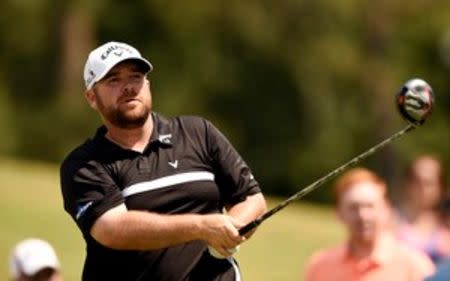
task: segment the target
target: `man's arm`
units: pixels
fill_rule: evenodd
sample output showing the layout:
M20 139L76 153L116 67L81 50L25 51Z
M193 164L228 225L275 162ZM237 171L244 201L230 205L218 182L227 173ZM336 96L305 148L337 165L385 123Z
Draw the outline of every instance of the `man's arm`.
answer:
M99 217L95 222L90 232L93 238L106 247L117 249L124 249L146 250L163 248L195 240L202 240L225 255L229 255L226 249L235 247L245 239L240 237L237 229L240 225L231 216L219 214L201 215L193 214L171 215L158 214L150 212L142 211L128 210L123 203L117 207L111 209Z
M258 193L253 195L248 196L245 201L244 201L232 206L227 206L227 214L237 220L243 226L265 213L267 209L266 202L262 193ZM248 239L255 231L252 231L245 235Z

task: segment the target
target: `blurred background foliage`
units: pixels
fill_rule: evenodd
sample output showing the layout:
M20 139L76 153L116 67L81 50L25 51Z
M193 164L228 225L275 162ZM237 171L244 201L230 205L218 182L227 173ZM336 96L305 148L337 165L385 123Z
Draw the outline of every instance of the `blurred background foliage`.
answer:
M213 121L229 138L248 162L267 193L281 195L290 194L402 128L406 124L396 112L393 96L405 81L413 77L421 77L433 86L436 97L435 111L424 127L361 163L386 177L392 186L396 186L406 163L418 154L434 152L450 164L449 126L450 111L450 2L446 0L387 1L331 0L258 0L212 0L208 1L194 0L181 1L149 0L122 1L116 0L79 1L39 0L5 0L0 2L0 127L1 134L0 155L43 160L59 163L68 152L94 132L100 121L96 113L89 109L83 96L82 70L89 51L97 45L113 40L127 42L137 47L156 67L150 75L154 100L154 110L169 116L182 114L201 115ZM328 188L322 188L307 197L311 200L328 203L332 199Z

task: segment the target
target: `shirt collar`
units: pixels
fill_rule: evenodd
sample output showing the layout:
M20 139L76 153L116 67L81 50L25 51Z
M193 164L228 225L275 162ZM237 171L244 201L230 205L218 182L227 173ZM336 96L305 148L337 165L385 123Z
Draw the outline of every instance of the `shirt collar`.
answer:
M174 139L171 126L168 120L157 113L156 112L152 112L151 116L153 119L153 131L150 140L150 144L157 144L170 147L173 146L174 140Z
M147 147L154 145L159 145L165 147L172 147L174 142L174 138L172 132L172 128L168 119L154 112L151 113L151 118L153 118L153 130L150 139L150 141ZM110 152L112 150L124 150L124 149L112 142L108 140L105 136L107 132L107 127L103 125L97 129L94 139L101 142L106 151Z

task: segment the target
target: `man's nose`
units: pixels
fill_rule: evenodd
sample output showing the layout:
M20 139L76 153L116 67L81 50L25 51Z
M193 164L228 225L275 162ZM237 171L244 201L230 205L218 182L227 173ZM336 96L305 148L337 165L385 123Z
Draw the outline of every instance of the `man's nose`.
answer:
M131 80L126 80L123 86L123 92L126 93L132 93L134 94L135 92L134 85Z
M358 218L361 218L359 219L364 220L370 217L371 213L370 209L366 208L359 208L357 212Z

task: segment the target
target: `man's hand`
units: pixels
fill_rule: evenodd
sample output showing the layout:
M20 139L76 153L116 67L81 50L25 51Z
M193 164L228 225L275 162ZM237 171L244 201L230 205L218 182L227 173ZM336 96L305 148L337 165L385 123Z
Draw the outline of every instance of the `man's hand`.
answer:
M205 241L208 245L211 248L218 252L222 257L227 257L235 253L232 249L236 249L239 244L243 242L245 238L239 235L238 229L244 225L237 220L230 216L222 214L214 214L212 215L204 215L200 223L200 231L201 239Z

